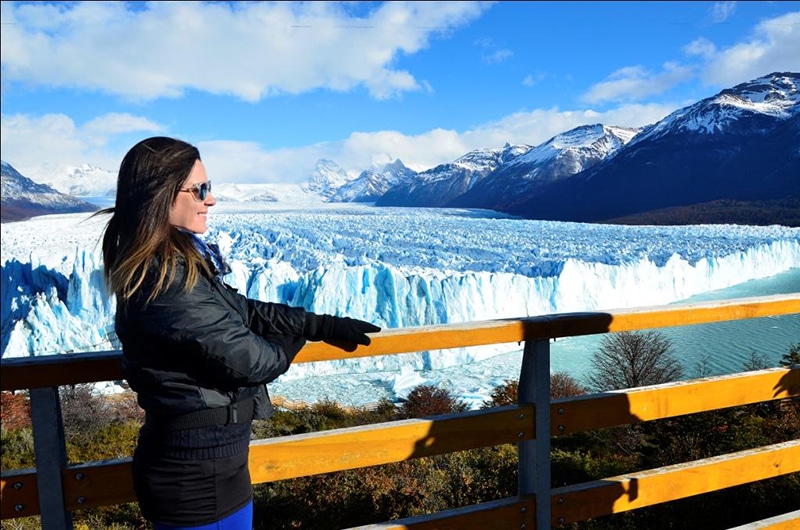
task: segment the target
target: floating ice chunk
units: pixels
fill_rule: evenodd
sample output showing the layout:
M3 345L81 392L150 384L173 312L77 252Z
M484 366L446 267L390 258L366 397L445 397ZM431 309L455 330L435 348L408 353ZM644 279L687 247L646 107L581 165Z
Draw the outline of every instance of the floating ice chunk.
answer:
M391 388L397 398L405 399L413 388L424 384L428 381L409 366L403 366L400 371L400 373L393 378L391 382Z

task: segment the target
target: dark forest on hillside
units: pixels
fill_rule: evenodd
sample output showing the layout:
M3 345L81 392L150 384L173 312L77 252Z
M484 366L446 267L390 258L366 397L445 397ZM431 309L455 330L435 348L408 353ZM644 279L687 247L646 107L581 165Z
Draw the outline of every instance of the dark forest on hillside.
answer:
M687 206L661 209L609 220L609 224L648 225L728 224L761 226L774 225L780 225L794 227L800 226L800 197L788 197L783 199L754 201L721 200Z

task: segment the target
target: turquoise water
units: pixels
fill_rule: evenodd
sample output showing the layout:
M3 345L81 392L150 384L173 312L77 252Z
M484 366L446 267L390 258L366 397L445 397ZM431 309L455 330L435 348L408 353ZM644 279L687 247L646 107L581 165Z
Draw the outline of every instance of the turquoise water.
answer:
M793 344L800 343L800 314L772 317L669 328L657 329L672 342L673 352L682 363L687 378L726 374L740 372L754 356L765 361L770 366L778 366L781 358ZM800 267L769 278L750 281L721 290L704 293L685 300L681 303L794 293L800 292ZM597 350L603 335L584 336L557 340L551 344L551 366L554 371L566 371L581 381L590 368L590 358Z

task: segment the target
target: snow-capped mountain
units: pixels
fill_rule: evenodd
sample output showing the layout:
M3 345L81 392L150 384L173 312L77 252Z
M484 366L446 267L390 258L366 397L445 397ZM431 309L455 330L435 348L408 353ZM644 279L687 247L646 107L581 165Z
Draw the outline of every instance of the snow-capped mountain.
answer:
M69 167L64 173L57 175L51 175L42 182L62 192L73 196L84 197L115 197L117 172L104 169L87 164L83 164L78 167Z
M353 179L345 170L334 161L325 159L318 160L312 173L308 181L303 187L307 191L329 198L340 188L349 182Z
M609 221L629 216L671 208L688 208L700 213L727 201L784 201L788 198L800 198L800 73L775 73L732 88L673 113L657 123L645 128L613 157L543 190L536 190L522 197L518 204L504 211L533 218L572 221ZM726 217L715 210L716 219L702 219L698 222L720 222Z
M398 159L388 164L363 171L357 178L340 187L330 198L330 202L373 202L377 200L393 187L402 185L410 181L417 173L404 165L402 161Z
M39 184L24 176L9 164L3 161L1 165L2 185L2 212L1 217L2 221L19 221L38 215L58 213L92 212L99 209L96 205L90 204L72 196L60 192L45 184Z
M530 150L531 146L506 144L502 149L482 149L471 151L451 163L443 164L419 173L414 177L389 190L375 203L379 206L408 206L435 207L446 206L452 201L467 192L499 167L510 162L522 154Z
M639 132L639 129L616 127L597 124L578 127L558 135L503 164L465 193L451 202L450 206L465 207L479 207L503 210L516 203L519 197L546 186L558 180L571 176L610 158Z
M375 205L382 206L434 206L487 208L532 218L572 221L604 221L674 223L749 223L786 223L800 215L790 215L800 200L800 73L774 73L728 89L675 112L656 123L637 130L599 124L580 127L558 135L539 146L523 149L472 180L454 162L423 172L404 185L389 190ZM488 149L472 153L497 153Z
M307 189L307 183L275 183L253 184L220 183L213 186L213 194L220 204L233 203L239 203L243 206L250 204L255 210L266 203L289 203L294 205L307 204L321 204L326 202L326 198L319 194Z
M712 135L724 132L744 135L758 133L771 126L772 120L787 120L800 113L800 73L775 73L738 85L688 107L677 110L653 126L636 141L651 140L668 134L691 133Z
M502 148L485 148L472 151L453 161L416 174L398 160L381 168L371 168L356 176L330 160L320 159L307 182L299 184L216 184L214 193L219 199L243 202L373 202L378 206L458 207L485 208L536 219L616 222L683 223L787 223L784 211L795 211L800 199L800 73L773 73L725 90L675 112L660 121L638 130L599 124L583 126L564 132L537 146L507 144ZM84 164L50 184L77 195L99 197L113 192L116 176L111 172ZM742 219L742 207L759 211Z

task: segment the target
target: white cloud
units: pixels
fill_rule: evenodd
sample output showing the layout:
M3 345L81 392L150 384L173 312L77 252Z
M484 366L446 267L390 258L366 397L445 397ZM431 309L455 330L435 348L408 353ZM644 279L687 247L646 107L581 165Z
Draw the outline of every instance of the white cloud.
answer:
M0 121L0 138L4 159L24 175L40 183L50 183L55 175L59 175L87 163L110 170L116 170L127 147L121 143L129 133L156 133L163 130L162 126L147 119L125 114L111 114L97 117L78 127L69 116L61 114L48 114L36 117L18 115L3 115ZM13 153L13 158L7 160L4 153Z
M787 71L796 72L800 71L800 12L793 12L759 23L756 27L751 38L746 41L720 50L711 57L703 69L702 78L707 84L717 86L730 86L777 71Z
M600 104L606 102L626 102L641 101L651 96L662 94L674 86L690 80L699 74L705 84L718 87L727 87L777 71L800 72L800 12L794 12L760 22L749 39L726 48L720 48L705 37L697 38L682 49L686 55L698 58L702 62L691 66L674 61L664 64L660 71L652 71L640 66L631 66L618 69L605 80L592 86L582 97L582 101L591 104ZM712 11L717 15L717 23L734 13L734 2L717 3Z
M525 77L521 83L525 86L530 87L534 86L542 81L548 77L548 74L540 72L535 74L530 74Z
M208 172L216 182L252 183L301 182L307 180L319 159L330 159L340 165L354 176L377 163L383 164L398 158L411 168L420 171L444 162L451 161L467 152L469 148L456 132L438 129L419 135L405 135L396 131L356 132L343 140L332 142L325 142L298 148L288 148L266 151L256 143L226 141L202 142L198 145Z
M415 171L422 171L443 163L450 162L472 150L483 148L500 148L506 143L536 145L580 125L600 123L631 127L639 127L657 122L683 104L629 104L608 111L578 110L560 111L556 109L519 112L464 132L436 129L417 135L406 135L396 131L357 132L342 141L322 143L295 149L263 150L253 142L205 142L198 145L208 171L215 181L243 183L284 182L301 182L308 178L317 160L324 158L334 160L354 176L376 163L385 163L398 158Z
M683 48L684 53L691 56L699 56L706 59L711 59L717 52L716 46L712 42L705 38L698 38Z
M733 15L736 9L736 1L726 1L722 2L715 2L709 11L711 19L713 23L721 23L725 21Z
M516 113L466 131L435 129L414 136L395 131L355 132L345 139L295 148L266 150L255 142L227 141L202 141L197 143L210 177L216 182L254 183L301 182L308 178L318 160L324 158L333 160L354 175L378 163L382 164L399 158L410 168L420 171L454 160L472 150L489 147L502 147L505 143L537 145L560 133L581 125L597 123L634 127L654 123L682 105L625 105L603 112L588 110L538 110ZM142 137L142 133L174 135L163 126L145 118L124 114L106 114L78 126L71 118L61 114L50 114L37 117L19 115L3 116L1 124L3 151L14 153L14 158L6 161L34 181L46 183L85 163L115 172L126 151Z
M144 11L128 12L118 3L54 4L21 4L12 9L3 1L3 83L21 81L33 85L91 87L139 98L179 94L188 88L231 94L251 101L273 92L298 92L319 87L341 90L356 86L366 87L376 97L387 97L399 91L432 88L410 74L391 68L395 55L420 50L436 32L447 31L479 15L478 3L390 2L360 17L345 11L349 3L330 2L251 4L152 3ZM306 179L320 157L333 160L352 173L397 158L418 172L455 159L476 148L499 147L506 143L536 145L580 125L596 123L634 127L654 123L689 101L637 104L701 72L706 83L725 87L775 71L800 71L800 13L793 13L759 23L750 39L724 49L701 37L682 50L701 64L691 66L668 62L655 71L638 65L620 69L587 90L584 100L589 108L568 110L546 109L518 112L464 131L433 129L414 136L391 130L353 133L343 139L295 148L268 150L257 143L221 140L197 143L214 182L298 182ZM169 128L141 115L110 113L79 124L64 114L2 116L2 150L15 156L7 161L31 178L87 163L115 171L126 150L142 137L139 133L175 135ZM62 47L88 54L85 60L64 64ZM110 36L103 23L111 23L114 36L103 51L97 43ZM531 75L521 82L530 86L543 77ZM225 39L234 30L241 39ZM140 48L127 46L128 37ZM6 25L8 13L16 23ZM388 31L399 26L409 32ZM263 28L276 29L266 37Z
M134 100L181 96L187 89L230 95L253 102L275 93L299 93L321 88L342 91L364 86L374 98L386 98L405 91L419 90L424 82L408 72L393 68L398 54L412 54L429 46L429 41L479 17L492 2L444 2L386 2L362 16L353 12L364 7L345 2L247 2L232 4L221 2L93 2L50 4L2 2L3 31L1 48L3 83L16 82L53 87L74 87L116 94Z
M550 109L539 109L529 112L519 112L505 117L498 121L480 126L463 134L464 142L471 149L482 147L501 147L504 143L538 145L558 134L565 132L581 125L601 123L608 125L631 127L639 127L657 122L682 105L676 104L628 104L602 112L589 109L566 110Z
M91 120L84 124L80 129L84 141L91 143L94 146L102 146L107 144L110 138L123 134L133 132L147 132L156 133L163 129L161 126L146 118L136 116L126 113L110 113Z
M691 68L672 62L663 65L661 71L657 72L650 71L641 66L633 66L622 68L614 72L605 80L594 85L582 96L582 100L590 104L597 104L611 101L620 102L638 101L654 95L661 94L673 86L690 78L691 74Z
M491 53L485 53L482 57L483 62L488 65L501 63L509 59L513 56L513 52L509 50L505 49L500 49L492 51Z
M485 64L489 65L501 63L509 59L514 55L512 51L508 49L502 48L490 38L481 38L476 41L475 44L482 49L481 61Z
M321 146L309 146L292 149L288 148L266 151L257 142L226 141L204 141L196 144L199 149L210 179L216 182L255 183L300 182L307 179L317 161L326 150Z

